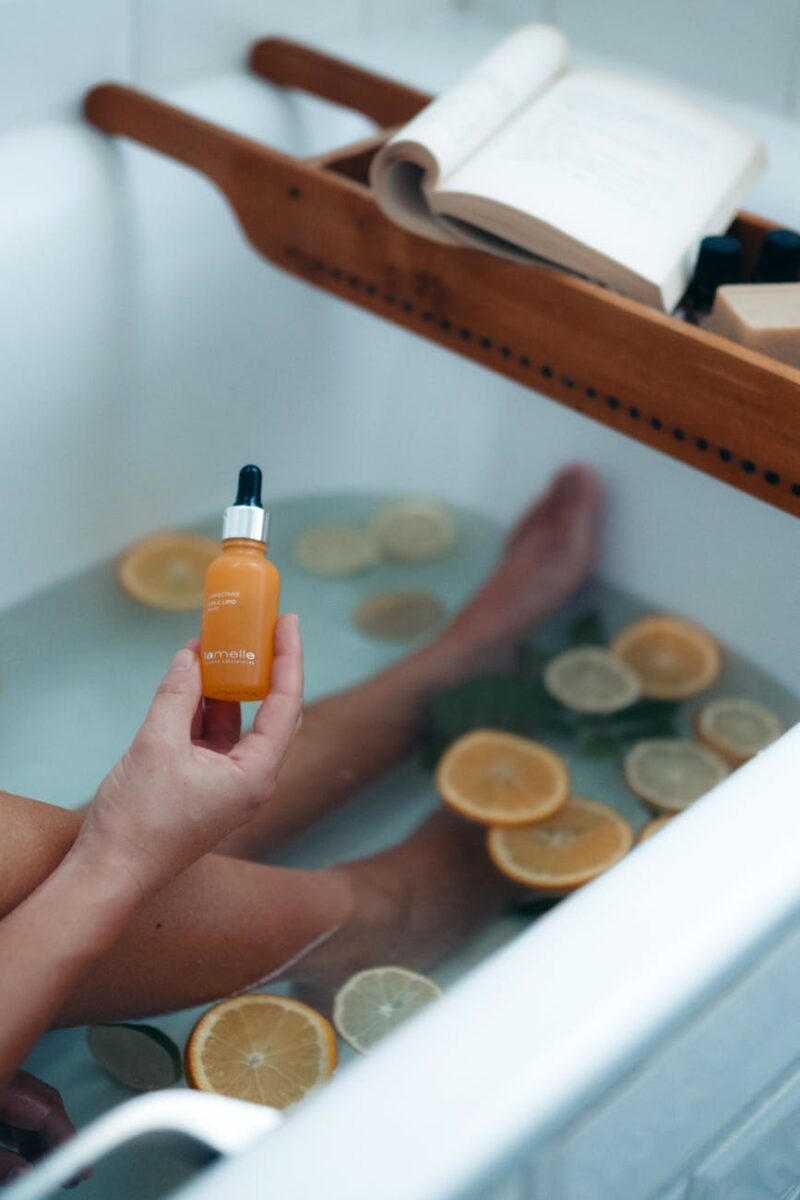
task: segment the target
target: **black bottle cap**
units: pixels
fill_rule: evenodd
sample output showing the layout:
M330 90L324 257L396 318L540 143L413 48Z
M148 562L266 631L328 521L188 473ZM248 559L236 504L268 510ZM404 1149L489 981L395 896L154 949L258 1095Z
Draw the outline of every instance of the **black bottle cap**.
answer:
M754 281L759 282L779 283L784 282L796 282L800 276L800 234L788 229L770 230L763 238L754 273Z
M242 467L239 473L237 494L234 502L235 506L246 506L263 507L261 499L262 473L258 466L250 464Z
M690 287L690 299L697 308L711 309L717 288L726 284L735 283L740 281L741 245L739 239L729 235L707 236L701 242L694 275Z

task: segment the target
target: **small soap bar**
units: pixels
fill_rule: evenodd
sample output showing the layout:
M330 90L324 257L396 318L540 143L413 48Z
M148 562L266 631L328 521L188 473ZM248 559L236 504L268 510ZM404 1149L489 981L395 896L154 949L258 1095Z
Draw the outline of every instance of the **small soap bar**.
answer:
M777 284L725 285L717 290L713 308L706 329L795 367L800 367L800 283L781 283Z

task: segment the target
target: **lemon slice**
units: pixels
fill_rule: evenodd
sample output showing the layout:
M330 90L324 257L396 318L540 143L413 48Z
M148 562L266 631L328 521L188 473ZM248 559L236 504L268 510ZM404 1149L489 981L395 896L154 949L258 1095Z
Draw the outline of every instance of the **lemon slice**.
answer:
M651 616L626 627L612 641L611 650L634 670L640 679L642 696L649 699L666 700L682 700L695 696L708 688L718 678L722 663L721 652L715 640L702 629L683 619L671 616Z
M307 531L298 538L294 547L294 557L298 564L310 573L333 577L345 577L360 574L377 565L380 555L375 537L368 529L343 526L322 526Z
M640 844L659 832L675 818L670 814L665 814L649 821L638 830L637 841Z
M456 524L451 514L445 506L435 501L418 499L408 499L387 507L380 511L373 522L373 529L382 553L388 559L405 564L426 563L443 557L450 552L456 542Z
M642 693L639 680L634 670L609 651L598 647L579 647L562 654L549 662L543 676L545 687L552 696L571 709L581 713L602 714L613 713L628 707L637 701Z
M487 843L490 856L498 869L514 881L534 889L565 891L582 886L614 865L630 851L634 840L633 829L615 810L606 805L586 799L570 799L555 815L535 824L512 828L495 827L489 830Z
M569 794L570 776L565 761L546 746L524 737L492 730L476 730L462 737L450 746L440 760L436 772L436 785L443 802L467 819L490 825L522 825L549 817L565 803Z
M279 1109L287 1108L330 1077L336 1065L336 1043L334 1029L323 1016L305 1004L287 997L265 994L247 994L224 1001L207 1011L195 1025L186 1047L185 1064L187 1082L193 1088L262 1104Z
M785 727L776 715L759 703L744 698L722 698L708 702L700 711L696 719L695 728L698 739L733 766L742 765L781 736Z
M369 599L358 606L353 615L353 621L357 629L366 635L380 640L397 641L410 640L433 632L441 626L445 616L445 608L436 597L429 593L421 591L397 591L384 593Z
M342 1039L362 1054L404 1022L441 995L441 990L431 979L404 968L389 966L373 968L359 972L348 980L336 994L333 1009L333 1022Z
M221 553L220 543L213 539L182 532L167 532L153 535L134 544L125 552L120 562L118 572L119 582L125 591L140 603L159 609L182 611L202 608L205 578L209 564Z
M144 1092L172 1086L182 1077L180 1052L172 1040L158 1028L143 1024L121 1023L95 1025L88 1028L86 1032L88 1046L95 1060L115 1081L134 1091Z
M626 757L624 767L625 780L632 792L656 809L674 813L681 811L713 788L729 774L727 765L717 754L692 741L680 739L651 739L636 743Z

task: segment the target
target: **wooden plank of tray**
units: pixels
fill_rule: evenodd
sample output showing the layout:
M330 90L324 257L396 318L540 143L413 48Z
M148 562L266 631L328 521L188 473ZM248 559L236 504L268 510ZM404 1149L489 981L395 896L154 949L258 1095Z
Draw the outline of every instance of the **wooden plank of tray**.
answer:
M202 171L224 191L254 249L278 267L713 476L793 514L800 515L800 372L556 269L507 262L480 251L441 245L408 233L383 217L366 184L366 169L380 137L303 162L127 88L108 84L90 93L85 107L90 121L107 132L125 135ZM351 106L380 121L403 121L426 102L424 94L282 39L268 39L253 50L253 63L264 77ZM752 256L768 223L741 213L737 223Z

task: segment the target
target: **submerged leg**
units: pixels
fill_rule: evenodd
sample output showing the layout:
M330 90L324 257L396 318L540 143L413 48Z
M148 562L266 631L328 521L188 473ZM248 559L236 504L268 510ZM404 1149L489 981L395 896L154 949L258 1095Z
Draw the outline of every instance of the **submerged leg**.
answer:
M509 537L495 572L435 641L362 684L308 706L300 733L284 765L273 802L249 825L224 842L223 853L254 858L301 832L409 753L432 695L489 665L558 608L575 592L591 572L596 558L601 494L598 480L590 468L575 466L558 473L547 493L522 516Z

